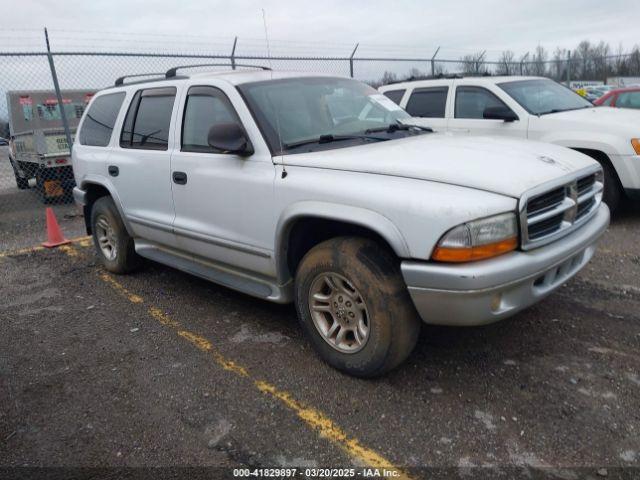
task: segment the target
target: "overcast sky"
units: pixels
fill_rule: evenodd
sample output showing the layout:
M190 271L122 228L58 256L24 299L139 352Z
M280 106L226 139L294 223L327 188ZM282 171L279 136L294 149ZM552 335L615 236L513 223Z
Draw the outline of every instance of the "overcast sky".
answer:
M221 48L236 35L240 37L239 47L257 46L264 38L262 8L266 11L268 29L273 49L297 53L307 49L314 52L324 48L332 54L348 51L355 42L361 42L364 54L379 51L384 54L399 52L428 54L441 44L443 55L457 57L462 53L486 49L489 57L497 56L500 50L511 49L520 54L533 49L540 44L552 50L557 46L574 47L581 39L606 40L615 50L620 42L627 48L639 43L638 0L439 0L317 0L313 1L291 0L181 0L111 0L107 1L67 0L1 0L11 3L10 13L4 8L13 29L39 29L46 25L51 29L54 46L115 45L123 48L156 44L167 44L179 40L195 45L206 42ZM15 37L12 46L20 41Z

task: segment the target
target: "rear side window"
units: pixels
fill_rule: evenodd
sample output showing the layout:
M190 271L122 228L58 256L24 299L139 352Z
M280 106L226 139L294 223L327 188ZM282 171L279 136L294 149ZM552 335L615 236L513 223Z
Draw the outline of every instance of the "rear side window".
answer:
M108 94L97 97L89 109L83 123L82 128L79 134L79 140L82 145L105 147L109 144L116 120L125 96L123 91L118 93Z
M416 89L411 95L407 104L406 109L407 113L415 117L438 118L444 118L448 91L448 87L435 87L429 88Z
M165 87L138 91L134 96L126 116L121 135L120 146L124 148L132 148L156 150L167 150L170 124L176 92L175 87Z
M402 90L392 90L383 92L383 94L394 102L399 105L403 97L406 90L404 89L400 89Z
M184 113L181 151L216 153L214 149L208 145L208 134L211 127L223 123L240 122L238 117L230 102L224 93L215 87L191 87L188 92Z
M455 108L455 118L472 119L484 119L484 112L486 108L493 107L500 107L509 108L501 100L492 93L484 88L478 87L457 87L456 91Z

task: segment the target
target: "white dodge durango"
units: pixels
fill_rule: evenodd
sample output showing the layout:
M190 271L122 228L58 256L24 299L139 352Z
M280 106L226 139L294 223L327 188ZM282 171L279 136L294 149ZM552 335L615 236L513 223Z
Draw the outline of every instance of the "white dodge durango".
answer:
M503 319L545 297L578 272L589 261L609 221L609 210L601 202L603 183L601 166L588 156L555 145L496 138L454 138L411 125L412 117L390 100L365 84L348 78L245 69L235 71L186 75L173 69L156 81L126 83L125 78L95 95L82 118L72 154L76 181L75 198L83 207L88 230L106 270L124 274L139 265L140 256L160 262L263 299L281 303L294 302L302 328L319 355L336 368L358 376L377 376L402 363L417 343L420 321L446 325L478 325Z

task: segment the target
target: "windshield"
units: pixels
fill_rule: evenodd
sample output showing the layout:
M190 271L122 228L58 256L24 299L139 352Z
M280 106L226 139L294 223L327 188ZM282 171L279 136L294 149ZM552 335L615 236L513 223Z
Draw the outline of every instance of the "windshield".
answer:
M531 114L540 115L584 108L592 107L592 104L576 93L569 89L551 80L539 79L500 83L499 85L502 89Z
M414 130L387 128L411 117L395 103L369 86L355 80L327 77L299 77L244 84L238 87L274 154L299 153L322 149L338 148L370 141L388 140L416 134ZM383 133L372 135L371 130L384 129Z

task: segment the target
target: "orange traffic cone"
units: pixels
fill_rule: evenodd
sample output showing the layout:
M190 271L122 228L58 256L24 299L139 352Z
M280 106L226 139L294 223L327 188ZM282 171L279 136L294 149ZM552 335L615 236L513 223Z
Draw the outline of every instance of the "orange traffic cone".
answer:
M55 215L53 211L50 207L46 207L46 213L47 235L48 238L47 242L42 243L43 246L47 248L51 248L70 243L70 241L65 238L56 219Z

